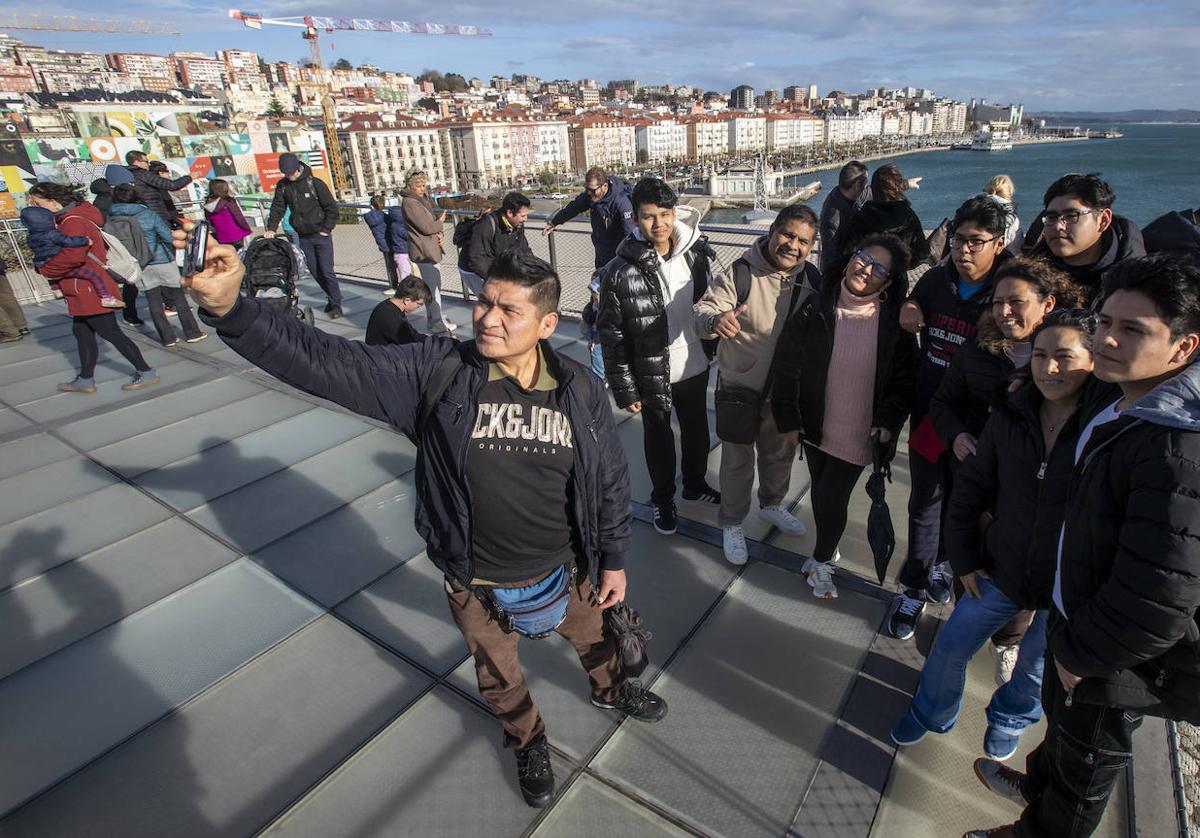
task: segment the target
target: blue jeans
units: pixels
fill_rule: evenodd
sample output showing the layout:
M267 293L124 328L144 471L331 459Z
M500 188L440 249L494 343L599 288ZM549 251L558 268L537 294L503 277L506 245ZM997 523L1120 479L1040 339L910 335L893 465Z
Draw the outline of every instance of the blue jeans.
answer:
M602 349L598 331L593 327L584 325L581 330L586 341L591 345L590 354L591 369L594 374L602 380L605 380L605 372Z
M939 633L924 666L911 711L916 720L927 729L936 733L948 733L954 725L960 710L969 662L995 631L1006 624L1021 609L1001 592L990 579L980 579L980 598L965 595L958 600L950 618ZM1031 625L1021 642L1017 664L1010 681L995 691L986 711L989 725L1014 736L1039 720L1042 712L1040 700L1046 641L1047 611L1036 611Z

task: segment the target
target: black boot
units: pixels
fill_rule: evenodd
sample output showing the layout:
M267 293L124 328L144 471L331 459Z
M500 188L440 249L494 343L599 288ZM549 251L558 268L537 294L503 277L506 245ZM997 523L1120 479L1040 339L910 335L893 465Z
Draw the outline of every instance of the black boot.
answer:
M554 778L550 760L550 755L546 738L543 734L524 748L516 750L517 769L519 785L525 801L531 807L540 808L549 803L554 794Z

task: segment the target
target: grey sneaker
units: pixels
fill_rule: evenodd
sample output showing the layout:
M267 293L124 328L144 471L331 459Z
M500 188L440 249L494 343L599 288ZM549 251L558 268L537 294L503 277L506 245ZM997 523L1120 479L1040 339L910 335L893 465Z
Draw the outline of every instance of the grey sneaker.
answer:
M93 378L83 378L78 376L71 381L57 384L57 390L65 392L96 393L96 388Z
M128 391L138 390L156 384L160 382L160 378L154 369L143 372L135 372L130 382L122 385L122 389Z
M997 687L1003 687L1011 678L1018 661L1020 649L1019 645L1001 646L989 644L991 653L995 663L995 682Z
M974 772L982 784L994 793L1023 807L1027 804L1021 788L1025 778L1024 774L991 759L983 758L977 758L973 765Z

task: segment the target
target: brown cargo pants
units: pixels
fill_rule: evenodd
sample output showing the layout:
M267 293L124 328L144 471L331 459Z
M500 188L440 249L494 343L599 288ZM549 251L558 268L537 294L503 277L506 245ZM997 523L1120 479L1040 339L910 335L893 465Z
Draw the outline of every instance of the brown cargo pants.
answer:
M480 694L504 728L504 747L515 749L526 747L545 731L545 726L531 695L518 658L519 633L506 633L471 591L448 579L445 585L450 611L474 660ZM592 696L606 702L615 698L623 681L615 642L604 634L602 610L590 600L591 583L584 577L572 587L565 619L555 631L573 645L590 680ZM514 585L521 586L534 583L534 579Z

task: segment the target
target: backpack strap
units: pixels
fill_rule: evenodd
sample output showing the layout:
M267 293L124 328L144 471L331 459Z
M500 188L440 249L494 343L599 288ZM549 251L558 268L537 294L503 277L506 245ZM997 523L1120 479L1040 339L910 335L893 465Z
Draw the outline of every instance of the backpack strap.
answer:
M456 345L449 354L443 358L430 377L422 394L418 408L417 420L415 426L414 439L418 439L422 436L436 406L448 388L453 379L464 365L460 353L459 349Z
M733 262L734 283L736 294L736 307L745 303L748 298L751 288L752 276L750 267L747 261L740 257Z

